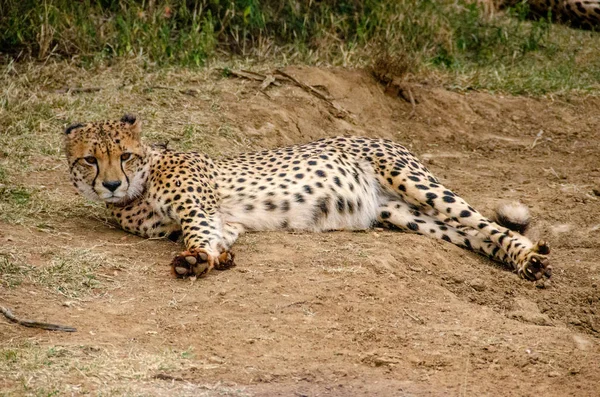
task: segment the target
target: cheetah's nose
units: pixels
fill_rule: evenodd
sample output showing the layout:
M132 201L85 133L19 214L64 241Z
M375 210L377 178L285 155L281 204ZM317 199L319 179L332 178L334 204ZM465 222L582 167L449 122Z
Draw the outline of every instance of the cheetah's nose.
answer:
M103 183L102 181L102 185L110 191L113 192L121 185L121 181L104 181Z

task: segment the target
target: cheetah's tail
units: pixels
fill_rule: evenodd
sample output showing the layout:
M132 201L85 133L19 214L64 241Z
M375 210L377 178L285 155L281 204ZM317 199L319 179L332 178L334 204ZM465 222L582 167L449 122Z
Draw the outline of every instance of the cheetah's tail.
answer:
M508 203L502 203L497 206L494 213L493 220L497 223L513 231L523 234L527 231L531 221L531 216L528 208L524 204L517 202L512 202Z

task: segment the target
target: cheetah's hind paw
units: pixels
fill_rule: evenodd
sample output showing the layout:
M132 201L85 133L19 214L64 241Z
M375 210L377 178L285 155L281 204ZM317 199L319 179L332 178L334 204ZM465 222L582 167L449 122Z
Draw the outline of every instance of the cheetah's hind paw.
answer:
M552 275L552 267L548 258L544 255L542 255L532 252L529 256L527 260L517 271L518 275L522 278L532 281L535 281L545 277L549 279Z

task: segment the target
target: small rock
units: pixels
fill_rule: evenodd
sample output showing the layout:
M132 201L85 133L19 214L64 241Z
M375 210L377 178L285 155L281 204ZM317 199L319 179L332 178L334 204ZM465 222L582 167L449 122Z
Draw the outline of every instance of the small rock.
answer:
M222 364L226 361L222 358L217 356L211 356L208 360L208 362L218 364Z
M515 306L515 310L508 313L507 314L508 317L522 322L529 323L544 326L551 326L552 322L548 315L542 313L536 303L523 298L516 298L514 302Z
M561 374L557 371L552 371L547 374L548 377L559 377L560 375Z
M600 197L600 188L593 188L592 191L594 195Z
M448 280L448 282L450 282L454 284L460 284L464 282L465 280L459 276L450 276Z
M580 335L574 334L573 337L572 337L575 343L577 348L580 350L588 350L592 346L592 342L586 338Z
M542 289L546 289L551 287L551 282L548 280L540 279L538 280L537 280L535 284L536 288Z
M469 283L470 286L477 291L480 292L484 291L487 287L484 281L478 278L472 279Z

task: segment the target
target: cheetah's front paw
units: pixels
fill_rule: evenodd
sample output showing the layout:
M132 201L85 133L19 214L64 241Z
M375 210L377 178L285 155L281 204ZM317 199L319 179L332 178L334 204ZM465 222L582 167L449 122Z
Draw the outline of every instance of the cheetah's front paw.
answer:
M552 267L548 258L546 255L549 254L550 250L546 242L540 241L535 245L527 255L524 260L518 268L517 272L520 277L532 281L540 280L543 277L550 278L552 274Z
M174 258L171 264L174 274L179 278L184 278L190 276L196 276L198 277L205 276L208 272L214 268L218 270L224 270L235 266L233 253L226 251L222 253L217 257L212 257L205 249L192 249L182 252L181 254Z
M179 278L184 278L190 276L198 276L198 277L206 275L215 265L215 258L209 254L203 249L192 249L183 252L174 258L171 264L174 274Z

